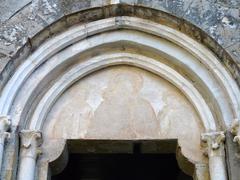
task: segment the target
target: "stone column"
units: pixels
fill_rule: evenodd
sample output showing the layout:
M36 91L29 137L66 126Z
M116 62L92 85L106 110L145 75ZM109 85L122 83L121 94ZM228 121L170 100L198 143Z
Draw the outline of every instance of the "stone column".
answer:
M18 180L34 180L35 178L35 170L36 162L37 158L40 153L39 145L40 146L42 142L42 139L41 132L32 130L22 130L20 133L21 146L20 153L20 162L18 174Z
M195 167L193 179L196 180L210 180L209 173L209 168L207 164L201 164L197 163L199 164L195 164Z
M6 137L10 136L8 135L10 134L6 131L9 129L10 125L10 121L8 116L0 116L0 175L1 173L2 163L4 150L4 146Z
M209 168L210 176L211 180L227 180L227 175L225 163L225 158L224 143L225 137L224 132L211 132L209 133L204 133L201 135L201 139L203 143L203 144L206 148L206 151L205 155L207 155L209 159Z

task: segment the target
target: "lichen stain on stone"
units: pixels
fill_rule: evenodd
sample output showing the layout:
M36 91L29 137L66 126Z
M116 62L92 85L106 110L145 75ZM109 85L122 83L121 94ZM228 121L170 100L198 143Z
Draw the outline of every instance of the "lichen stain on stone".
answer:
M229 17L223 17L222 22L223 25L226 26L230 27L231 28L236 28L237 25L235 24L233 18Z
M8 46L12 44L14 44L18 46L19 46L26 42L26 38L25 37L26 31L24 27L20 24L19 25L7 26L3 26L1 32L0 31L0 36L4 41L4 45Z

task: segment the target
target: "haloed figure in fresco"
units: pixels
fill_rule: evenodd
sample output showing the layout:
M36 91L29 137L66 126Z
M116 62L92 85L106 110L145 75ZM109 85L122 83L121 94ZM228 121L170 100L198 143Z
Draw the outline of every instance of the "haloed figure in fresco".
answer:
M107 87L103 93L103 101L96 110L87 134L87 138L99 137L104 138L136 138L144 136L148 138L154 138L158 137L158 125L157 121L156 116L150 103L146 100L140 97L140 91L143 85L143 79L138 72L121 71L116 73L108 83Z

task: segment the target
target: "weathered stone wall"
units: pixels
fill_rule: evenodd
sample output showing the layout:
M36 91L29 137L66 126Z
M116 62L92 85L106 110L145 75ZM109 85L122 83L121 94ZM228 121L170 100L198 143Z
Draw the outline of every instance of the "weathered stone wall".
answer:
M161 23L166 24L170 26L174 26L189 35L202 42L215 52L219 57L240 85L239 71L240 63L240 0L231 0L227 1L221 0L176 0L171 1L167 0L67 0L24 0L20 1L16 0L0 0L0 55L1 87L24 57L30 54L34 49L33 45L38 46L42 40L46 39L53 34L62 29L66 28L72 24L82 21L100 19L108 16L125 15L142 16L143 18L160 19ZM90 8L97 8L90 13L82 13L82 15L69 15ZM153 9L159 10L163 13L153 14L154 10L145 9L142 7L147 7ZM55 27L49 26L60 19L62 20ZM21 56L20 61L9 61L17 58L21 52ZM39 37L37 41L34 41L33 37ZM110 9L105 7L114 6ZM6 71L1 72L5 68ZM43 33L38 33L44 31Z

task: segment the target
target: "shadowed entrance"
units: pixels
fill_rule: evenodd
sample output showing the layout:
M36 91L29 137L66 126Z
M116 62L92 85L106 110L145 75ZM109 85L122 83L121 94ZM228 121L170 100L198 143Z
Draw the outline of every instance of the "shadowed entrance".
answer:
M61 173L52 176L52 180L63 180L67 179L76 180L132 180L158 180L162 179L177 180L192 180L191 177L183 173L179 167L176 159L176 155L174 152L176 148L176 140L168 141L149 140L145 141L123 141L93 140L87 141L69 140L67 143L69 153L68 158L68 162L65 168Z
M70 157L69 162L65 170L57 176L53 176L51 180L63 180L67 179L76 180L133 180L158 180L162 179L177 180L191 180L192 178L184 174L179 168L176 161L175 154L140 154L137 153L133 154L71 154Z

